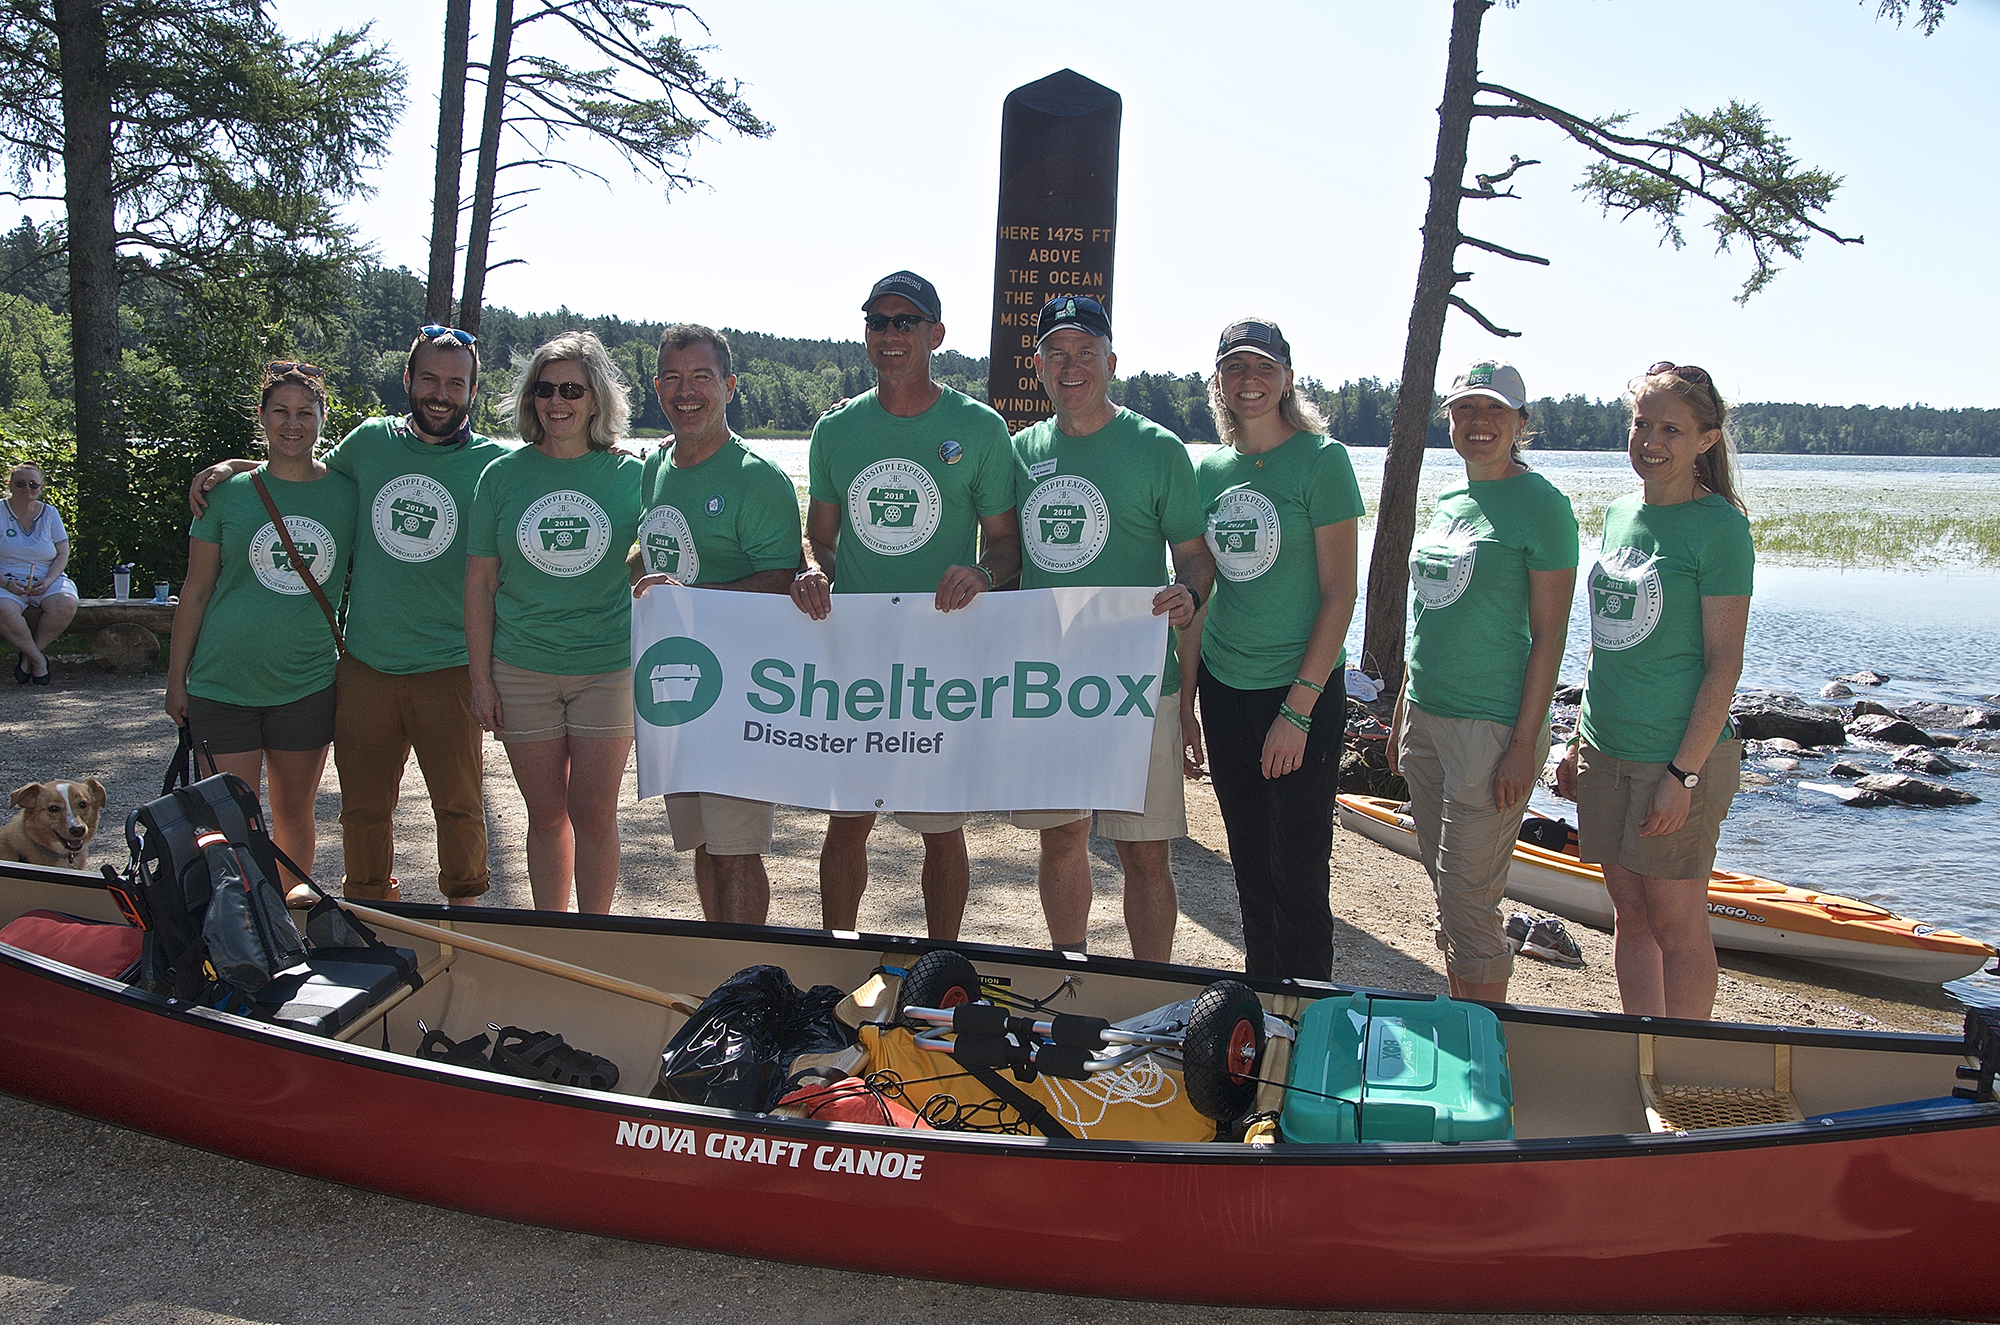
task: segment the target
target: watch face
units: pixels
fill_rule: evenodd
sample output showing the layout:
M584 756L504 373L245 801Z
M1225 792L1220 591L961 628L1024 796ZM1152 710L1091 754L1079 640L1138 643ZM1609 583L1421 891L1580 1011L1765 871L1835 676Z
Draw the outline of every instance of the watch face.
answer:
M1694 789L1698 784L1700 775L1691 773L1683 777L1683 785L1690 789Z

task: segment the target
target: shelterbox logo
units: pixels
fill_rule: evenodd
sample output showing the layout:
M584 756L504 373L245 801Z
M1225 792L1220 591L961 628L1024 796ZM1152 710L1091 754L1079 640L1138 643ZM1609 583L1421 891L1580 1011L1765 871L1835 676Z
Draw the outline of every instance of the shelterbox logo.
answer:
M723 683L723 668L713 652L697 640L678 636L659 640L644 653L633 672L635 710L640 719L652 726L664 728L679 726L705 715L720 696Z

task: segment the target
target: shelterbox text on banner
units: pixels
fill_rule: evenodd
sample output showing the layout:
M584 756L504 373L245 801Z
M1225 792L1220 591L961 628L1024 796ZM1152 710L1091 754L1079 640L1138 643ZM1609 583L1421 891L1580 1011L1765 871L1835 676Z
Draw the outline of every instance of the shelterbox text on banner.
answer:
M640 796L701 791L820 809L936 812L1050 808L1141 809L1160 678L1166 617L1152 615L1153 588L1062 589L983 594L959 612L939 613L928 594L838 594L829 618L815 622L782 596L667 586L651 590L634 605L632 649Z

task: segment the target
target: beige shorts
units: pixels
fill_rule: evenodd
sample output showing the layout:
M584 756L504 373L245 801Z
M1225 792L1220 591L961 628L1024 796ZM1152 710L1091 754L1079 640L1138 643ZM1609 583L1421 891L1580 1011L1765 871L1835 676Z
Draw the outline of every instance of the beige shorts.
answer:
M629 668L601 674L574 676L535 672L515 667L496 658L492 664L493 679L502 707L503 729L497 735L502 742L530 743L568 736L607 738L631 738L634 733L633 696Z
M952 832L962 829L972 816L967 813L942 813L898 812L891 816L898 825L910 831L920 834L932 834ZM829 811L830 817L844 819L867 817L875 811Z
M1680 829L1666 836L1641 837L1639 831L1661 779L1667 774L1665 762L1625 762L1585 744L1580 747L1577 783L1580 854L1584 863L1615 863L1635 873L1661 879L1706 879L1713 868L1721 825L1740 784L1742 741L1732 739L1719 742L1701 769L1699 783L1690 794L1690 813Z
M1187 835L1179 695L1161 696L1156 709L1143 812L1098 810L1096 830L1100 836L1112 841L1148 841L1169 840ZM1015 827L1036 831L1060 827L1091 817L1092 810L1037 810L1013 811L1009 818Z
M709 856L744 856L765 854L770 848L774 834L774 804L709 793L686 793L664 797L676 852L685 852L706 846Z

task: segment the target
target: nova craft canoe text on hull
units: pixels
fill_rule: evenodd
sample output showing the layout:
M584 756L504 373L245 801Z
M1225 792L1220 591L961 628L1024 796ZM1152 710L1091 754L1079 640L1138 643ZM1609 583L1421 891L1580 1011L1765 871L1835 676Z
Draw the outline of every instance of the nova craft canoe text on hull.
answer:
M171 999L0 940L0 1089L34 1101L253 1162L423 1202L531 1224L793 1262L976 1284L1137 1299L1348 1310L1993 1316L1992 1248L2000 1243L2000 1030L1974 1016L1961 1038L1680 1022L1436 999L1093 957L960 944L983 998L1061 998L1058 1013L1033 1024L974 1001L922 1018L880 999L933 943L652 919L385 904L377 911L420 973L341 1011L342 1029L323 1035L303 985L283 1023ZM1136 1026L1230 978L1244 1015L1222 1039L1256 1104L1249 1144L1241 1118L1173 1142L958 1131L824 1121L651 1098L664 1049L689 1019L679 1007L759 963L783 967L794 985L874 992L856 1002L956 1045L936 1061L971 1060L974 1020L1054 1064L1090 1017ZM615 1091L567 1087L418 1057L419 1021L460 1042L495 1024L550 1028L618 1066ZM39 909L120 924L101 877L0 863L0 925ZM1127 1064L1172 1097L1192 1079L1199 1005L1184 1034L1187 1075L1169 1047ZM1093 1111L1087 1082L1041 1078L1064 1117ZM913 1103L971 1080L947 1073L906 1091ZM888 1045L911 1029L865 1025L862 1045ZM1117 1047L1087 1051L1095 1064L1125 1057Z

